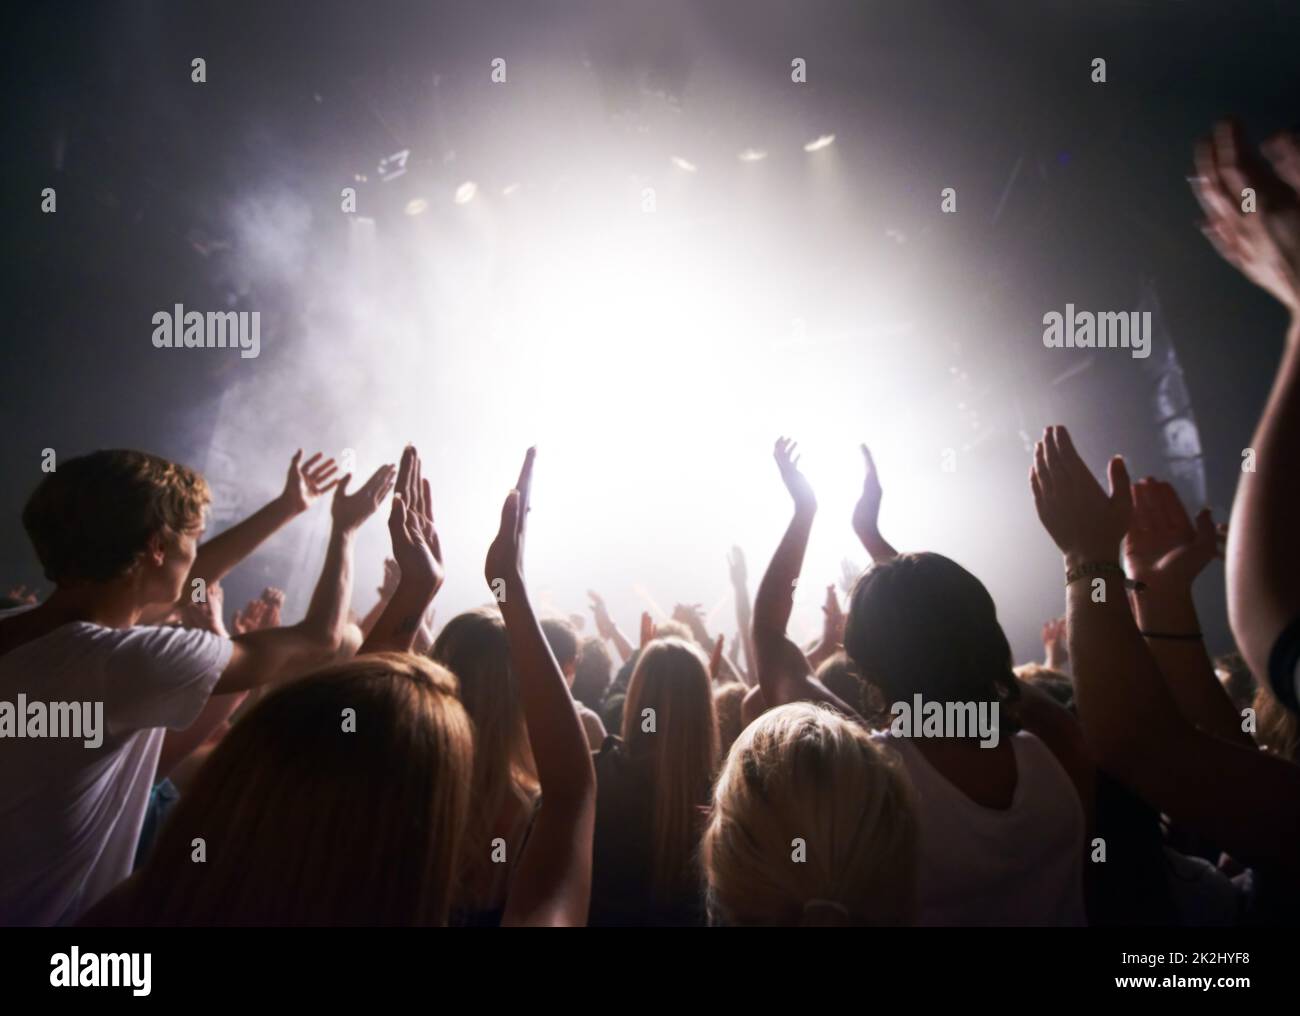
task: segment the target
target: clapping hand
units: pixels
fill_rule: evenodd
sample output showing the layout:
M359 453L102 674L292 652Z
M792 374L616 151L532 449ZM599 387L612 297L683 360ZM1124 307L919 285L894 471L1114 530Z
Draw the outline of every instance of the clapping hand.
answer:
M861 444L861 449L864 459L865 472L862 492L853 510L852 521L853 530L865 544L880 539L879 517L883 496L883 492L871 452L866 444Z
M396 470L390 463L379 467L360 489L351 495L345 492L352 475L346 475L338 481L332 505L332 514L336 528L344 532L352 532L359 528L376 510L384 498L393 488Z
M489 548L485 564L485 574L490 587L495 591L497 580L503 580L508 584L523 577L523 549L527 515L530 509L529 503L536 448L528 448L515 488L508 493L503 506L498 534Z
M1132 509L1130 482L1123 459L1117 455L1110 460L1108 471L1111 492L1106 493L1076 451L1065 427L1048 427L1036 448L1030 479L1036 510L1042 524L1064 555L1075 563L1115 562L1121 542L1128 530Z
M444 575L440 544L432 516L430 483L422 475L422 464L417 450L409 444L403 453L388 524L396 566L400 577L398 583L431 600L443 583Z
M815 494L809 482L799 469L798 444L783 437L777 440L774 447L774 456L783 481L794 502L796 512L810 514L816 511L817 503Z
M1067 621L1064 616L1044 622L1041 631L1041 637L1045 653L1045 665L1050 669L1063 671L1069 662Z
M1211 136L1200 141L1195 148L1196 177L1191 180L1194 192L1207 218L1201 229L1220 255L1249 279L1278 299L1294 314L1300 312L1300 152L1296 137L1288 132L1276 136L1262 147L1267 162L1250 148L1237 124L1225 122L1216 125ZM1243 190L1254 189L1257 206L1251 213L1243 211Z
M318 497L338 484L337 466L333 457L321 462L322 453L316 452L304 463L302 459L303 452L300 448L292 457L281 498L294 513L304 512Z
M203 630L225 638L230 637L223 623L224 594L219 582L213 582L206 585L205 598L200 602L188 601L180 609L181 624L185 627Z
M1219 542L1227 526L1216 526L1209 508L1202 509L1193 524L1172 485L1165 482L1145 478L1132 485L1133 514L1123 545L1124 558L1130 577L1151 587L1187 589L1210 561L1220 554Z

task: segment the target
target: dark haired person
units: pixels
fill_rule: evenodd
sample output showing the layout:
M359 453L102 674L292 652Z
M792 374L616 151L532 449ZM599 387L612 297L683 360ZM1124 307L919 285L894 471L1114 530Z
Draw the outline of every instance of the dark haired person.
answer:
M919 838L917 923L933 925L1076 925L1085 923L1083 865L1093 778L1074 720L1047 698L1019 685L1013 675L1010 649L989 594L977 578L951 560L934 553L898 555L879 535L877 523L881 494L869 453L865 454L868 474L853 524L875 564L860 577L852 593L844 640L846 653L865 682L877 689L892 711L894 704L966 705L998 720L998 735L943 729L940 736L923 736L915 727L901 736L878 733L879 742L897 753L915 791ZM794 504L794 515L758 589L754 607L754 635L763 700L768 709L803 699L821 700L856 718L857 710L839 699L814 677L807 660L786 634L793 598L817 505L812 488L799 469L794 444L781 439L774 450L777 464Z

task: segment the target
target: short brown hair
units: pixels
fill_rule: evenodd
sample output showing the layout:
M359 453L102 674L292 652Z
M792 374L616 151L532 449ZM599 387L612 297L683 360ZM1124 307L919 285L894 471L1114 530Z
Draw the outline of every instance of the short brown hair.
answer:
M131 450L101 450L63 462L43 479L26 503L21 519L48 579L56 583L109 580L120 576L132 565L154 535L166 529L179 533L200 525L211 495L207 484L199 472L148 453Z

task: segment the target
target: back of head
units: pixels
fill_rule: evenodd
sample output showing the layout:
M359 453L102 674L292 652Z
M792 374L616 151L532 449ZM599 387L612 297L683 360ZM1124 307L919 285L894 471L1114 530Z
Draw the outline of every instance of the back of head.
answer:
M753 925L869 924L894 925L911 923L914 909L918 834L911 789L898 761L873 743L865 729L832 710L805 702L773 708L745 729L730 750L714 790L712 814L703 839L701 854L709 889L710 913L714 923Z
M537 778L516 677L510 665L509 643L501 613L491 606L463 612L449 621L436 638L429 655L457 678L461 700L473 723L475 742L472 808L466 831L465 862L467 866L466 884L476 886L492 882L491 844L494 826L513 797L521 802L537 791ZM463 903L472 910L486 906L488 901L470 898Z
M823 685L846 704L852 707L871 724L882 718L876 716L879 711L879 694L865 684L857 673L852 662L842 650L826 658L817 668L815 676ZM881 722L888 722L885 716Z
M1017 696L1009 643L999 624L992 598L977 578L952 560L934 553L903 554L872 566L859 578L852 592L844 639L846 652L863 678L880 690L888 703L911 700L918 692L927 701L950 702L1013 701Z
M389 653L362 657L323 670L273 691L235 725L215 750L168 821L129 901L130 921L147 924L397 925L446 923L470 795L473 749L472 729L449 671L419 656ZM196 837L204 840L205 862L195 864Z
M623 715L622 734L630 757L646 771L654 801L655 853L654 886L662 897L679 891L694 879L691 861L699 835L698 808L707 802L719 752L717 724L707 661L694 643L672 637L652 641L641 654L628 686Z
M502 617L497 609L485 607L464 612L451 619L438 635L430 652L432 658L450 670L458 681L461 699L475 727L476 742L476 795L487 793L494 773L530 785L535 784L534 769L516 677L510 665L509 643ZM476 805L484 800L476 796Z
M545 637L558 664L567 675L576 664L578 655L579 641L575 628L567 619L555 618L545 618L540 621L540 626Z
M587 638L582 641L579 647L574 684L572 690L574 697L593 710L600 710L613 676L613 658L603 640L598 638Z
M1017 678L1041 690L1066 709L1074 710L1074 690L1073 683L1069 675L1038 663L1031 663L1016 666L1013 672Z
M694 638L689 627L683 622L671 619L655 622L655 639L662 639L677 638L694 645Z
M167 531L178 533L199 528L211 496L205 480L196 471L143 452L128 450L103 450L60 462L55 471L47 474L28 500L21 519L48 579L58 584L108 581L126 573L154 535Z

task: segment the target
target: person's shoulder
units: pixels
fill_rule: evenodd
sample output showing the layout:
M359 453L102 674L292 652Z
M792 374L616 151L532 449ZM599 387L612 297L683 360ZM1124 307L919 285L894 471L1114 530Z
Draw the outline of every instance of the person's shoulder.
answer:
M114 666L143 667L151 663L167 665L191 663L201 669L224 666L232 651L231 639L204 630L175 626L138 625L118 631L110 641Z
M202 629L185 627L177 625L137 625L121 630L121 643L129 645L138 646L150 649L183 649L187 648L200 649L211 648L230 639Z

